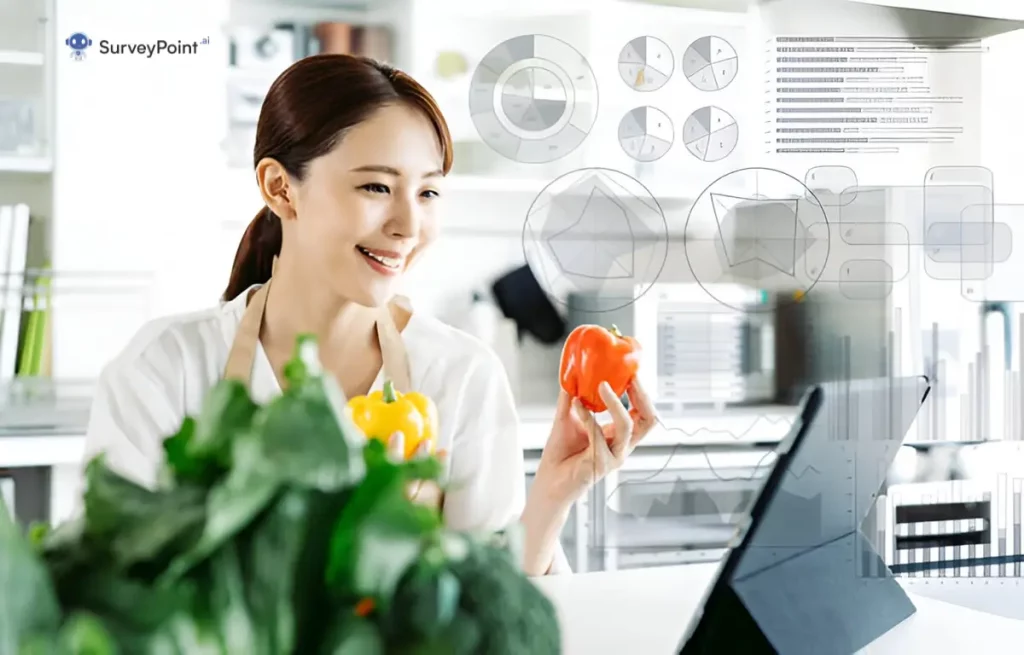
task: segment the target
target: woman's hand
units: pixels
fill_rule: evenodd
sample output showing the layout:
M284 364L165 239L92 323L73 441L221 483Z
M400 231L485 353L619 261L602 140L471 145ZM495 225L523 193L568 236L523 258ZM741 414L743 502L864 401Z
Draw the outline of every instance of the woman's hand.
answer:
M611 422L603 426L598 424L596 417L577 400L572 400L563 390L560 394L555 419L537 471L534 487L543 492L555 506L569 506L581 497L593 484L621 466L629 455L657 422L656 412L649 398L635 378L626 390L631 407L629 412L607 383L601 383L599 391L611 417Z
M407 489L407 495L409 499L416 503L433 508L440 509L443 493L437 483L433 481L415 481L410 483ZM388 451L393 461L400 462L405 460L405 439L403 433L397 432L390 437L388 444ZM414 458L425 458L430 456L430 450L432 445L430 441L424 441L418 446ZM436 453L436 456L444 466L447 453L442 450Z
M635 379L626 390L631 408L628 412L607 383L601 383L599 391L612 417L611 423L601 427L592 413L561 390L553 424L522 517L522 523L525 529L524 570L528 575L542 575L550 571L564 524L570 508L594 483L621 466L627 457L658 421L653 404Z

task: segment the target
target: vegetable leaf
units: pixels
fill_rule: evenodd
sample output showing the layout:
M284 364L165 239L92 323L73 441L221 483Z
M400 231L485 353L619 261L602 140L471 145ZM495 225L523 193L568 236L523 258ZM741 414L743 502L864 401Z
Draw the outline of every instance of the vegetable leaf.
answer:
M322 655L384 655L386 651L384 642L377 628L370 621L352 616L341 620L328 636L321 651Z
M516 567L503 544L446 530L439 511L411 502L406 493L412 480L440 481L442 467L436 458L392 463L382 442L365 438L349 419L340 387L320 367L314 341L303 338L286 370L287 387L277 399L258 407L239 383L223 382L211 391L198 417L184 420L179 430L165 441L164 484L150 490L109 469L101 455L87 464L84 514L52 531L36 525L26 537L0 510L0 583L6 602L0 606L0 653L23 655L272 655L491 655L558 652L559 636L552 607Z
M356 488L337 521L331 543L331 558L328 565L328 580L334 585L349 588L356 595L389 598L403 573L418 557L424 545L442 526L437 512L409 502L405 494L410 481L409 468L388 461L380 442L371 440L366 447L367 474L361 484Z
M166 465L175 481L188 481L210 484L228 471L231 467L234 441L243 433L249 430L259 408L250 398L244 385L234 380L226 380L217 384L208 394L198 421L190 417L186 418L178 432L164 442Z
M91 461L87 468L86 477L88 486L85 497L85 536L97 544L105 544L106 550L114 565L125 569L138 565L162 570L175 552L189 546L199 538L206 517L205 492L201 487L185 486L165 490L153 491L137 485L107 468L100 457Z
M18 653L21 640L36 634L55 630L60 623L60 610L46 568L9 514L4 503L0 498L0 591L4 599L0 606L0 653Z

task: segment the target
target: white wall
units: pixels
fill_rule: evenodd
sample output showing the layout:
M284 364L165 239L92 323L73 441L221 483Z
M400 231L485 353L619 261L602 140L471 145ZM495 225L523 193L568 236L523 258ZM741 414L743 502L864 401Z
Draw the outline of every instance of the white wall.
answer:
M215 300L202 294L216 277L226 278L229 262L214 265L206 257L211 229L228 210L222 190L224 170L220 144L226 112L224 74L227 46L220 29L227 12L227 0L184 0L180 2L134 2L130 0L57 0L56 35L84 32L95 42L84 61L72 61L61 37L56 50L56 142L54 188L53 264L66 277L103 271L108 279L123 276L142 280L136 271L153 274L149 303L141 303L136 291L122 301L110 297L102 306L110 313L86 315L84 306L99 299L81 297L63 311L54 309L54 376L75 377L91 375L145 316L185 310ZM193 56L167 57L101 56L95 52L101 39L124 42L148 42L160 38L190 41L210 36L212 43Z

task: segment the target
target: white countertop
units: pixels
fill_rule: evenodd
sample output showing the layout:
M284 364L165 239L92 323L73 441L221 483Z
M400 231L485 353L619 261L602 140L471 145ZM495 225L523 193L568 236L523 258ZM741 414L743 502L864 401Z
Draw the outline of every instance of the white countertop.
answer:
M34 435L23 435L0 436L0 468L12 468L42 466L77 465L82 462L85 450L85 439L83 434L66 434L58 435L46 434Z
M668 655L675 654L691 617L715 574L718 564L696 564L682 566L545 577L537 580L537 584L555 603L561 620L565 655ZM924 653L1017 653L1024 638L1024 622L969 609L916 594L907 589L918 611L860 652L869 655Z

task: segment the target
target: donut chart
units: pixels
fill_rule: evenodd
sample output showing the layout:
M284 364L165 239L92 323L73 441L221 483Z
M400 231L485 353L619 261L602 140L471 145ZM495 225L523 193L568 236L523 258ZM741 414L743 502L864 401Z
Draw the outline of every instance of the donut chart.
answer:
M651 162L660 159L671 149L674 139L674 126L668 115L656 107L643 106L631 110L621 119L618 130L619 143L628 156L639 162Z
M713 106L706 106L696 110L688 116L683 126L683 141L688 151L699 160L706 162L717 162L729 156L737 145L739 137L739 128L734 117L723 109Z
M598 98L596 78L584 57L571 46L555 38L543 35L524 35L504 41L486 54L475 70L470 84L469 101L471 118L481 139L496 152L507 158L520 163L548 163L568 155L585 140L596 119Z
M627 85L636 91L645 92L655 91L663 87L672 76L675 66L673 53L665 42L653 36L642 36L632 40L624 46L620 53L618 62L620 76Z
M685 51L682 62L683 74L697 90L709 92L725 89L732 83L738 72L738 57L736 51L730 43L721 37L713 36L707 36L696 39Z

